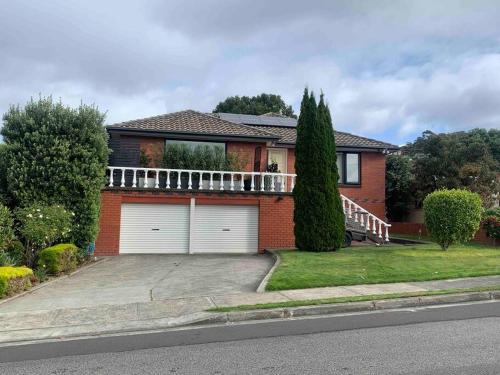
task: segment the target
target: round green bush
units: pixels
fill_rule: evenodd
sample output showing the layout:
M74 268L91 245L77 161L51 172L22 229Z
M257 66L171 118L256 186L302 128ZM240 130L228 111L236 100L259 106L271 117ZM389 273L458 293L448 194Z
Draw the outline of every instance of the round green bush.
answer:
M447 250L449 246L455 243L463 243L471 240L479 229L482 215L482 202L479 195L466 190L454 189L450 190L439 190L429 194L425 199L423 203L425 223L428 230L432 238L440 245L443 250Z

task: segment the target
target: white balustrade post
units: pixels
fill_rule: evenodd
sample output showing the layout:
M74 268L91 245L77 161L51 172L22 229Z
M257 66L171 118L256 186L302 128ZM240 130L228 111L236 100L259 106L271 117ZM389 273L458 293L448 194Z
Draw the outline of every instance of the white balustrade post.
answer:
M121 170L121 185L119 186L124 187L125 187L125 169L123 168L119 169Z
M293 191L295 185L295 181L296 177L294 175L293 177L292 175L291 180L290 192L294 192Z
M220 188L219 190L223 191L224 189L224 175L225 175L222 171L220 174Z
M230 173L230 190L233 191L234 191L234 184L233 175L234 177L233 173Z
M181 171L177 171L176 174L177 172L177 189L181 189Z
M364 227L364 213L361 213L360 216L360 223L361 227Z
M168 189L170 189L170 170L167 170L167 174L166 187Z
M136 179L137 172L136 174L137 170L135 168L133 171L133 182L132 187L135 188L136 186L137 177Z
M189 174L188 185L188 189L192 189L192 172L190 171L187 173Z
M252 191L253 193L254 189L254 185L255 175L252 171L251 176L251 182L250 191Z
M376 220L374 216L372 216L372 231L373 235L376 235Z
M114 172L114 168L109 168L110 172L110 180L109 187L113 187L114 181L114 176L113 178Z
M351 218L352 218L352 216L351 203L348 202L348 217Z
M148 170L146 169L143 171L145 172L144 175L144 188L147 188L148 186Z
M378 235L379 238L382 238L382 223L379 219Z
M241 173L241 186L240 191L244 191L244 175L245 174Z
M386 231L385 240L387 242L389 242L389 226L386 225L385 227Z
M211 171L210 175L209 190L213 190L213 174Z
M275 190L275 177L273 173L271 176L271 191L274 192Z
M283 174L281 177L282 184L281 185L281 192L284 192L285 190L286 178Z
M156 172L155 181L155 188L159 188L159 170L154 171Z
M265 191L265 179L266 175L265 173L261 173L261 180L260 178L261 189L260 189L262 192Z

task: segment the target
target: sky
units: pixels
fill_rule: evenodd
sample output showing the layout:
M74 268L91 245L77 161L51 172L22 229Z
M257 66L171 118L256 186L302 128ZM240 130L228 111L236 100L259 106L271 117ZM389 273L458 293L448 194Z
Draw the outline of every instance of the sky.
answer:
M306 86L317 94L323 91L331 109L335 129L398 144L410 142L427 129L437 132L459 131L477 127L500 128L500 1L464 0L460 1L434 0L397 1L275 0L211 0L131 1L57 0L43 1L21 0L0 0L0 112L4 113L11 105L24 104L32 97L50 95L68 105L94 104L107 113L106 122L111 123L188 109L208 112L228 96L267 93L278 94L298 112L303 91Z

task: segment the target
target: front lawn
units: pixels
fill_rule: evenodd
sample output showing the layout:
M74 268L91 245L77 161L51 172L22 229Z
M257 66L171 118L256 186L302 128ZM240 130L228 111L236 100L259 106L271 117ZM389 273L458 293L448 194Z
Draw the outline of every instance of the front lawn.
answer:
M272 276L266 290L279 290L334 286L364 284L419 281L492 275L500 275L500 249L472 244L457 246L453 246L446 252L439 249L438 245L430 244L408 246L366 247L354 247L342 249L336 252L323 253L305 252L284 250L279 252L282 259L281 264Z

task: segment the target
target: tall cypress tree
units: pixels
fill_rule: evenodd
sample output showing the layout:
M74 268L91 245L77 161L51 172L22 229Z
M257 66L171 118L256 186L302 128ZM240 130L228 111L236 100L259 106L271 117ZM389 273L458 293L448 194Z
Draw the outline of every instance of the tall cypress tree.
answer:
M296 157L296 165L297 181L294 191L295 208L294 213L296 247L301 250L314 251L331 251L340 247L344 238L345 224L337 185L338 173L336 169L336 160L335 143L330 114L322 96L318 107L313 94L309 95L306 88L303 98L297 128Z

